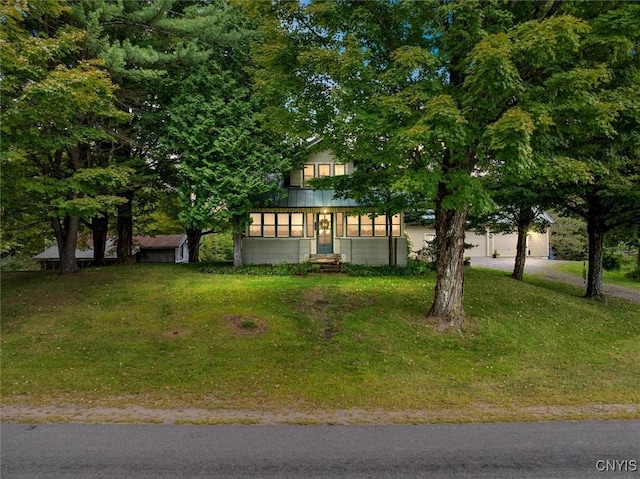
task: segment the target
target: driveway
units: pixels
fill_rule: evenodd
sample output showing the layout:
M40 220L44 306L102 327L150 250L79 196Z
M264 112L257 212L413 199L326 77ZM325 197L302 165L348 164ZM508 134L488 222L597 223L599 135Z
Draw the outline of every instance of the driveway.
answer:
M586 289L586 283L584 279L571 274L559 271L555 269L555 265L566 263L565 261L541 259L539 258L527 258L525 265L525 274L531 274L551 281L555 281L569 284ZM500 270L509 272L513 271L515 258L505 258L473 257L471 260L471 266L481 267ZM603 286L603 292L607 295L624 299L640 304L640 291L620 286L605 283Z

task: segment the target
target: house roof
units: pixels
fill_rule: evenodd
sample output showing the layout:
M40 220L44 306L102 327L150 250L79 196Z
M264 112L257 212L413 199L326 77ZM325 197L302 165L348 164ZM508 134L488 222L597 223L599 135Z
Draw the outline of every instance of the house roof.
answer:
M259 211L271 211L274 209L285 209L289 211L300 212L322 212L323 209L330 209L333 211L357 208L359 205L355 200L351 199L334 198L334 190L319 190L304 188L289 188L287 197L281 197L277 199L276 203L273 207L256 209Z
M75 257L77 259L93 259L94 251L92 241L87 241L87 245L81 245L76 248ZM55 245L48 248L44 251L32 257L37 260L59 260L59 253L57 245ZM109 259L112 258L116 258L116 248L115 239L111 238L106 240L105 253L105 258Z

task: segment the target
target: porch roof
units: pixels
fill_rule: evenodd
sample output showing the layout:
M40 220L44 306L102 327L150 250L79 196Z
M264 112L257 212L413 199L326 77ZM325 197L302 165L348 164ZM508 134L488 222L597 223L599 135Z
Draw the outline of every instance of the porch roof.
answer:
M297 212L323 212L323 210L338 211L351 210L359 206L355 200L351 199L334 198L334 190L319 190L300 188L289 188L287 197L279 197L274 206L258 208L254 211L263 211L283 210Z

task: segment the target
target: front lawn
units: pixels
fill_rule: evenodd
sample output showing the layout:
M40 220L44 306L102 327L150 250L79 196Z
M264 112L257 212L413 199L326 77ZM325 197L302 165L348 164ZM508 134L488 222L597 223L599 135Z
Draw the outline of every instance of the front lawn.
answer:
M298 410L363 408L373 410L465 410L465 420L482 420L480 408L518 408L543 405L640 404L640 305L611 298L604 302L584 300L580 289L534 279L527 283L516 282L502 272L468 269L465 286L468 326L460 333L439 334L424 320L432 299L435 276L401 277L352 277L341 275L278 276L238 276L204 273L192 265L139 265L86 270L66 278L51 272L10 273L2 275L2 403L41 405L53 403L128 405L273 410L287 408Z

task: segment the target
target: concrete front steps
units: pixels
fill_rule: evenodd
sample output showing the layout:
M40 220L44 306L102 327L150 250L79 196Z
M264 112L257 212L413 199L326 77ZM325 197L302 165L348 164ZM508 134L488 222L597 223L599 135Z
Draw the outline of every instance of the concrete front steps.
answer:
M311 254L309 258L309 263L318 264L320 267L320 272L325 273L337 273L341 272L341 256L338 254Z

